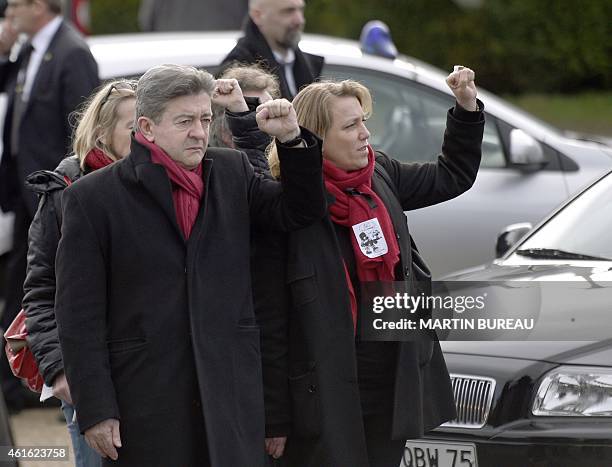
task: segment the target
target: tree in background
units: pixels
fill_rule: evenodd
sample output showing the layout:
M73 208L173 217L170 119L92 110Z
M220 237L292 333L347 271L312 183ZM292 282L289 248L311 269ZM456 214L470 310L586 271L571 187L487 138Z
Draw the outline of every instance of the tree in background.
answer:
M537 92L574 92L587 89L612 89L612 3L608 0L586 0L579 2L564 0L549 2L541 0L482 0L480 8L464 8L451 0L384 0L356 2L352 0L309 0L306 11L308 31L353 38L358 38L362 26L370 19L381 19L389 25L395 42L400 51L447 70L457 63L463 63L479 71L479 83L495 92L508 93Z
M447 70L457 63L462 63L478 70L479 85L498 93L553 92L574 92L612 89L612 2L608 0L559 0L552 2L535 0L306 0L307 31L357 39L364 24L371 19L381 19L389 25L394 40L400 52L418 58ZM134 31L138 31L137 18L139 0L100 0L91 2L93 32L97 34ZM466 8L465 4L476 4L477 8Z

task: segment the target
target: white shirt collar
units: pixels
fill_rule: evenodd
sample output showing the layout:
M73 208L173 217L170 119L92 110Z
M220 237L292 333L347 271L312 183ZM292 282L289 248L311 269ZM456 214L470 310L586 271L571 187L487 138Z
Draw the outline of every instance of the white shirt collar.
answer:
M56 16L32 37L31 42L33 47L36 52L43 53L47 50L52 39L61 25L62 20L61 16Z
M27 68L22 98L25 102L29 101L31 90L42 61L46 53L52 39L62 23L62 19L60 16L56 16L32 37L31 42L33 48Z
M291 49L287 49L287 53L284 56L280 53L274 50L272 50L274 56L276 60L279 64L288 65L292 65L295 60L295 54L294 50L290 48Z

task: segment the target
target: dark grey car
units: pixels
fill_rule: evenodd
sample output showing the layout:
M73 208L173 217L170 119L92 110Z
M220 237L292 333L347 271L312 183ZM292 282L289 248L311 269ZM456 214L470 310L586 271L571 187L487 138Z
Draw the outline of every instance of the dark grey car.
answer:
M408 442L403 466L438 467L514 467L518 466L567 467L610 467L612 463L612 337L610 322L612 307L612 218L609 214L612 203L612 172L601 178L526 234L522 225L509 229L502 238L523 237L493 263L447 276L446 281L474 283L537 284L544 290L561 286L566 299L580 296L580 300L556 301L550 297L538 303L538 321L554 327L557 338L548 334L548 341L501 341L441 342L446 362L452 377L459 418L429 433L426 439ZM515 318L525 311L513 302L504 304Z

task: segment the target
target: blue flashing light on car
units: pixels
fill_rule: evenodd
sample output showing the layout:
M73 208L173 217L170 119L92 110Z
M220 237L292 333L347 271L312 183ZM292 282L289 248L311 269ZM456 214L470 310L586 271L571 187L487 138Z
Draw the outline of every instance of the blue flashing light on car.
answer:
M392 40L389 28L385 23L379 20L371 20L366 23L362 29L360 40L361 50L365 53L392 59L396 58L398 54L397 49Z

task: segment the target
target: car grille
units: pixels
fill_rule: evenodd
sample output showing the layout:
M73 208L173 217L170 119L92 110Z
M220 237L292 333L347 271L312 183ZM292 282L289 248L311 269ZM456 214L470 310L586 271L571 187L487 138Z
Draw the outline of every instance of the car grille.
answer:
M485 377L466 375L451 374L451 378L454 397L458 415L456 419L446 423L442 426L448 427L471 428L475 429L483 427L486 424L492 402L493 395L495 387L495 380L491 378Z

